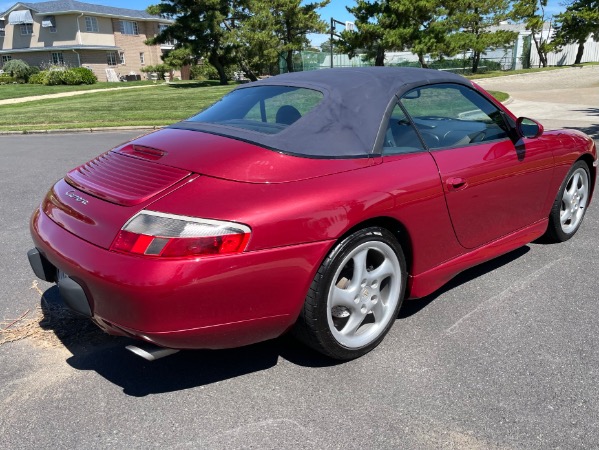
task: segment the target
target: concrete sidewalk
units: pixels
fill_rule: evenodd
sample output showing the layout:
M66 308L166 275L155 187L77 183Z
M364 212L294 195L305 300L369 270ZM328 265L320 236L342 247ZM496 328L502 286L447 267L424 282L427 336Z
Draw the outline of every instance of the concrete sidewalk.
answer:
M102 89L96 89L66 92L54 94L50 94L17 98L0 100L0 106L4 105L24 103L29 102L47 99L51 99L64 97L68 97L101 92L107 92L119 90L138 89L153 87L158 86L158 84L151 84L153 85L133 86L125 86L116 88Z

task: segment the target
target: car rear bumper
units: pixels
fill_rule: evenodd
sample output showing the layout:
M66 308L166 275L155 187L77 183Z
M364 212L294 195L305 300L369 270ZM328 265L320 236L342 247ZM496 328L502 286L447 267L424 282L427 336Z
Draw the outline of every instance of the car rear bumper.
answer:
M233 255L188 259L162 259L133 256L108 251L83 240L63 229L38 209L32 218L31 231L38 256L33 256L32 266L38 275L49 281L57 281L56 268L68 275L69 282L58 281L65 303L84 315L88 304L90 317L102 328L112 334L134 336L162 346L176 348L224 348L245 345L276 337L285 332L296 320L311 282L320 263L333 243L328 241L305 244Z

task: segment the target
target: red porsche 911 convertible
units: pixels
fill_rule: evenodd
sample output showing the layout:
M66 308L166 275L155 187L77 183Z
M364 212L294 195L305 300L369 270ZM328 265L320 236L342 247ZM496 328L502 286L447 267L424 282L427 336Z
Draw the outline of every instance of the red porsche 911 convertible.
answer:
M57 284L66 305L89 318L109 334L131 336L163 349L230 348L274 338L290 330L306 344L335 359L353 359L377 347L394 322L403 299L427 296L463 270L524 245L544 235L556 241L566 241L578 231L591 199L597 171L597 150L592 139L575 130L545 132L539 122L515 116L477 85L458 75L427 69L355 68L287 74L240 86L198 115L122 145L73 170L51 188L30 222L35 247L27 254L36 276Z

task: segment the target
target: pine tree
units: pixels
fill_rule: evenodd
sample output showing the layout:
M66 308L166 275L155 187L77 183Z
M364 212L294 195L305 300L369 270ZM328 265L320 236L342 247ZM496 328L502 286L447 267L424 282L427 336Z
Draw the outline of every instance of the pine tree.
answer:
M581 64L585 43L592 33L595 41L599 41L599 0L576 0L567 6L566 10L562 13L556 16L556 32L552 42L553 48L559 49L564 45L573 43L578 44L577 53L574 64Z

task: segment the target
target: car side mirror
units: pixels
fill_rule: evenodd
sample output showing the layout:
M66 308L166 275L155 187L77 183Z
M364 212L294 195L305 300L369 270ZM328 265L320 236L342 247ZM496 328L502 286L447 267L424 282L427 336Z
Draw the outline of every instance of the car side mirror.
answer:
M517 132L520 137L529 138L537 138L541 136L544 131L544 127L538 122L532 119L524 117L519 117L516 122L516 128Z

